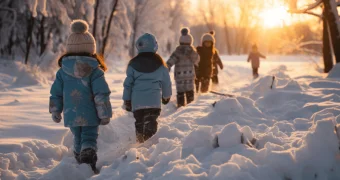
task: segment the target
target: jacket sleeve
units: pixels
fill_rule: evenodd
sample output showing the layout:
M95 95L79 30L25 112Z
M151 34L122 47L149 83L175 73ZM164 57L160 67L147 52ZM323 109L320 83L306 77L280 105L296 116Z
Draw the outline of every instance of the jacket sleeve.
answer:
M177 49L176 51L172 53L172 54L167 62L167 65L169 69L175 64L176 64L179 59L179 57L177 53Z
M216 49L214 56L214 61L219 65L220 69L223 69L223 64L220 58L218 51Z
M264 54L259 53L259 56L262 58L266 59L266 56L262 55Z
M56 75L56 78L51 88L50 93L51 94L50 98L49 107L49 111L50 113L55 112L59 112L60 114L63 110L63 80L61 74L61 70L59 70Z
M126 73L126 77L127 76L125 80L123 86L124 84L123 99L125 101L130 101L131 99L132 90L134 83L134 72L132 68L133 67L128 66Z
M193 62L195 65L196 66L198 66L200 61L200 57L198 53L196 53L198 52L194 50L192 53L192 57L191 58Z
M104 76L104 72L100 69L98 68L94 70L94 71L91 78L91 84L92 90L94 97L95 105L97 110L97 114L99 119L104 119L111 118L112 116L112 109L110 101L110 96L111 92L109 87L106 81Z
M250 62L251 58L251 52L248 56L247 62Z
M172 85L169 73L168 71L164 70L163 72L163 76L161 84L162 84L162 97L166 99L171 97L172 93Z

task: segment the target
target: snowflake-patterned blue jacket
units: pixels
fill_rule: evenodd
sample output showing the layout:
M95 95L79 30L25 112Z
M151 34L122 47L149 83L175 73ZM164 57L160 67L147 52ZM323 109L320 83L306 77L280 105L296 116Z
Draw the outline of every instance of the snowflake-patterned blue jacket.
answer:
M86 126L99 126L101 119L112 118L112 110L109 96L111 92L105 79L103 70L98 67L99 64L95 58L84 56L67 56L62 59L62 66L58 71L56 75L56 79L52 85L50 93L51 92L49 109L50 113L55 112L63 112L64 116L64 123L65 127Z

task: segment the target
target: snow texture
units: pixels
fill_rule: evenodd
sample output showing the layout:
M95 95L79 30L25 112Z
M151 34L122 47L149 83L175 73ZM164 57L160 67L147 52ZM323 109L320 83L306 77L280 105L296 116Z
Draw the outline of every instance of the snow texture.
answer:
M139 179L152 180L169 179L222 180L226 179L241 180L257 180L290 179L295 180L316 179L335 180L340 178L339 140L340 136L340 87L337 78L324 78L322 74L313 69L313 65L296 57L281 57L279 61L270 55L259 71L264 75L256 80L252 80L250 66L244 62L245 56L222 57L226 67L220 74L221 84L212 88L223 93L235 94L234 99L211 94L200 94L192 104L176 110L173 97L168 105L164 106L159 121L159 130L154 136L143 144L135 144L134 116L121 109L122 80L124 76L125 65L116 66L116 70L105 75L112 89L111 100L114 113L111 123L107 126L101 126L98 142L98 167L101 171L99 175L94 175L89 166L77 164L72 153L72 136L68 129L52 122L51 118L46 109L49 95L50 82L42 79L18 63L0 67L0 179L85 179L115 179L124 180ZM26 79L18 80L19 74L24 74ZM270 89L275 76L274 86ZM216 102L215 107L211 105Z

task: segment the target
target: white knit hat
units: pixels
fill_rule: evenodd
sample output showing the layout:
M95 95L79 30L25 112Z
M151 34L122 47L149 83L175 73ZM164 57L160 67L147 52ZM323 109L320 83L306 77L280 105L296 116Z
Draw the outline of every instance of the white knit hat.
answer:
M204 33L201 39L201 43L203 44L205 42L209 41L213 43L214 45L215 43L215 39L213 35L209 33L205 33L205 35Z
M190 29L188 28L182 28L181 33L181 35L179 41L181 43L188 44L192 45L193 43L193 38L191 34L190 33Z
M78 19L73 21L72 20L71 27L72 34L68 37L67 42L66 49L67 53L84 53L95 54L96 52L96 42L94 38L91 33L87 32L89 28L87 22L83 20Z

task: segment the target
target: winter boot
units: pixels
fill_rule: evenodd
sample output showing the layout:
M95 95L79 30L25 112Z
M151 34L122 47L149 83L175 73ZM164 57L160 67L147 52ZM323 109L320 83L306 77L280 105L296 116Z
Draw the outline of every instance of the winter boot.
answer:
M185 93L179 92L177 94L177 106L178 108L184 106L185 106Z
M200 81L197 77L195 80L196 93L199 93L200 85Z
M219 80L217 75L214 75L212 78L212 83L215 84L219 84Z
M188 104L189 104L194 101L194 91L193 90L191 91L186 92L187 105Z
M201 92L203 93L207 93L209 90L210 82L210 78L204 78L202 79Z
M134 112L134 116L136 120L135 124L136 132L136 138L139 143L143 143L144 142L153 136L157 131L157 125L158 127L157 119L160 114L161 109L142 109Z
M74 151L74 156L78 164L81 164L80 155L80 154Z
M83 163L89 164L94 172L95 173L96 173L97 175L98 171L96 167L97 157L96 151L92 148L87 148L83 150L82 150L80 154L80 162Z

